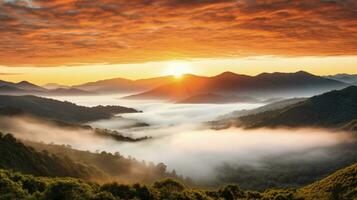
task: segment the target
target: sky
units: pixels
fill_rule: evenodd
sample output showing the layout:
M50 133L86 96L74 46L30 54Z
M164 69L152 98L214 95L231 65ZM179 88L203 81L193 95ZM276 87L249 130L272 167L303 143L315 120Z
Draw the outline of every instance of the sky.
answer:
M297 1L275 0L136 0L129 1L119 0L50 0L0 0L0 79L12 81L28 80L40 84L48 82L56 82L64 84L74 84L106 78L121 77L136 79L162 75L168 72L170 67L179 66L189 69L188 71L201 75L213 75L226 71L252 75L264 72L280 71L287 72L303 70L320 75L340 73L357 73L357 0L301 0Z

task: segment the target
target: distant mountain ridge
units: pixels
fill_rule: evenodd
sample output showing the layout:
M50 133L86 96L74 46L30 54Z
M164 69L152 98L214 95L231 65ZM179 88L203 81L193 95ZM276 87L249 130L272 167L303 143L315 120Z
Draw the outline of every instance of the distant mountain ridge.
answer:
M65 88L69 88L70 86L63 85L55 83L47 83L47 84L40 86L47 89L54 89Z
M77 88L82 90L94 92L99 93L114 93L139 92L148 90L170 82L173 81L174 77L172 76L162 76L164 77L159 77L144 79L133 80L122 78L116 78L96 81L72 86L73 88Z
M292 73L283 73L279 72L271 73L263 73L256 76L241 75L231 72L224 72L218 75L210 77L188 74L184 75L181 79L177 79L172 76L167 76L144 79L133 80L122 78L116 78L92 82L71 86L66 86L53 83L44 85L44 88L25 81L17 83L13 83L5 81L0 81L0 94L10 94L23 95L27 94L36 95L84 95L107 94L123 93L134 94L124 98L128 99L154 99L167 100L175 102L182 102L207 103L207 102L218 103L232 102L232 96L237 96L235 103L244 97L257 98L261 98L284 97L293 95L304 96L310 96L336 89L341 89L351 84L351 83L329 77L321 77L302 71ZM211 99L204 99L205 95ZM217 98L212 98L214 94Z
M0 87L4 87L4 86L16 88L20 90L39 91L37 92L42 91L47 90L41 87L31 83L27 81L23 81L16 83L4 81L0 80Z
M335 74L337 75L333 75L325 76L325 78L329 78L330 79L339 81L350 84L357 85L357 74Z
M94 93L74 88L68 87L59 87L57 88L52 86L52 88L45 88L34 84L27 81L23 81L16 83L4 81L0 80L0 94L7 95L90 95L94 94Z
M251 76L241 75L230 72L225 72L216 76L210 77L206 77L191 75L185 75L182 79L166 84L145 92L129 96L124 98L131 99L160 99L174 101L181 101L190 97L205 94L212 94L224 96L246 96L256 98L266 98L295 95L302 96L318 94L335 89L341 89L349 85L342 82L321 77L302 71L294 73L263 73L256 76Z

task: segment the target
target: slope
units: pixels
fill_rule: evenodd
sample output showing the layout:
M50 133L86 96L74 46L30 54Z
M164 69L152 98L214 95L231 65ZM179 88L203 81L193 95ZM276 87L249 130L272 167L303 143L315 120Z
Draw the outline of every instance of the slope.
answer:
M314 75L301 71L294 73L264 73L253 77L226 72L213 77L201 77L193 75L186 75L182 78L173 82L169 83L148 91L126 97L129 99L160 99L174 101L180 101L195 96L205 94L211 94L227 96L235 95L236 96L246 96L265 99L274 97L301 96L309 96L322 93L334 89L340 89L349 85L348 84Z
M213 125L221 125L225 123L235 126L239 126L247 128L270 127L286 126L287 127L303 127L305 126L338 128L348 126L353 120L357 119L357 86L351 86L341 90L337 90L318 95L292 105L290 105L281 109L267 111L249 115L241 116L231 116L228 118L216 122L212 122Z
M10 107L15 108L21 110L25 113L34 115L40 117L62 121L68 122L79 123L97 120L102 119L109 118L113 116L113 114L139 112L134 109L120 106L116 106L106 107L108 106L89 107L79 106L75 104L68 102L64 102L52 99L33 96L10 96L0 95L0 108Z

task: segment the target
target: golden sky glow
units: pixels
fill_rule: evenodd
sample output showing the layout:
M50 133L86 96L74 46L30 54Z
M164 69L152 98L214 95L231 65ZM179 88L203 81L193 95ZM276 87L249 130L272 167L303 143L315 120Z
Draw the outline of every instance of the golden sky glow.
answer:
M357 41L357 0L302 0L296 1L274 0L152 0L50 0L0 0L0 67L0 79L16 81L27 80L37 83L55 82L70 84L120 76L134 79L151 77L166 74L170 64L174 62L188 62L193 73L204 75L213 75L226 71L254 75L262 72L283 71L287 72L305 70L315 74L356 73Z
M191 72L199 75L212 76L227 71L243 74L254 75L264 72L295 72L300 70L304 70L319 75L329 75L339 73L344 73L357 74L357 56L320 57L296 57L286 58L267 56L262 57L254 57L230 59L208 59L188 60L161 62L151 62L139 64L126 64L106 65L102 64L85 66L71 67L0 67L0 80L16 81L27 80L38 84L53 83L52 82L72 85L90 81L120 77L132 79L148 78L170 74L166 71L172 67L172 63L180 63L184 65L188 65Z

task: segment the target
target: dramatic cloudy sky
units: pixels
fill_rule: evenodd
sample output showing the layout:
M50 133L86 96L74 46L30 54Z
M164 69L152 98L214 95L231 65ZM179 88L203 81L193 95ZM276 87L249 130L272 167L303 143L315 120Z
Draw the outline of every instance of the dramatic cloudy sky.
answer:
M348 67L356 73L357 37L357 0L351 0L129 0L0 0L0 63L3 71L12 67L47 67L80 66L101 65L102 70L104 65L132 64L173 60L202 59L221 59L238 60L250 57L273 56L277 59L271 64L278 63L279 59L309 57L320 59L321 64L326 64L325 57L340 57L346 65L340 66L336 62L333 67ZM231 62L225 65L233 67Z

